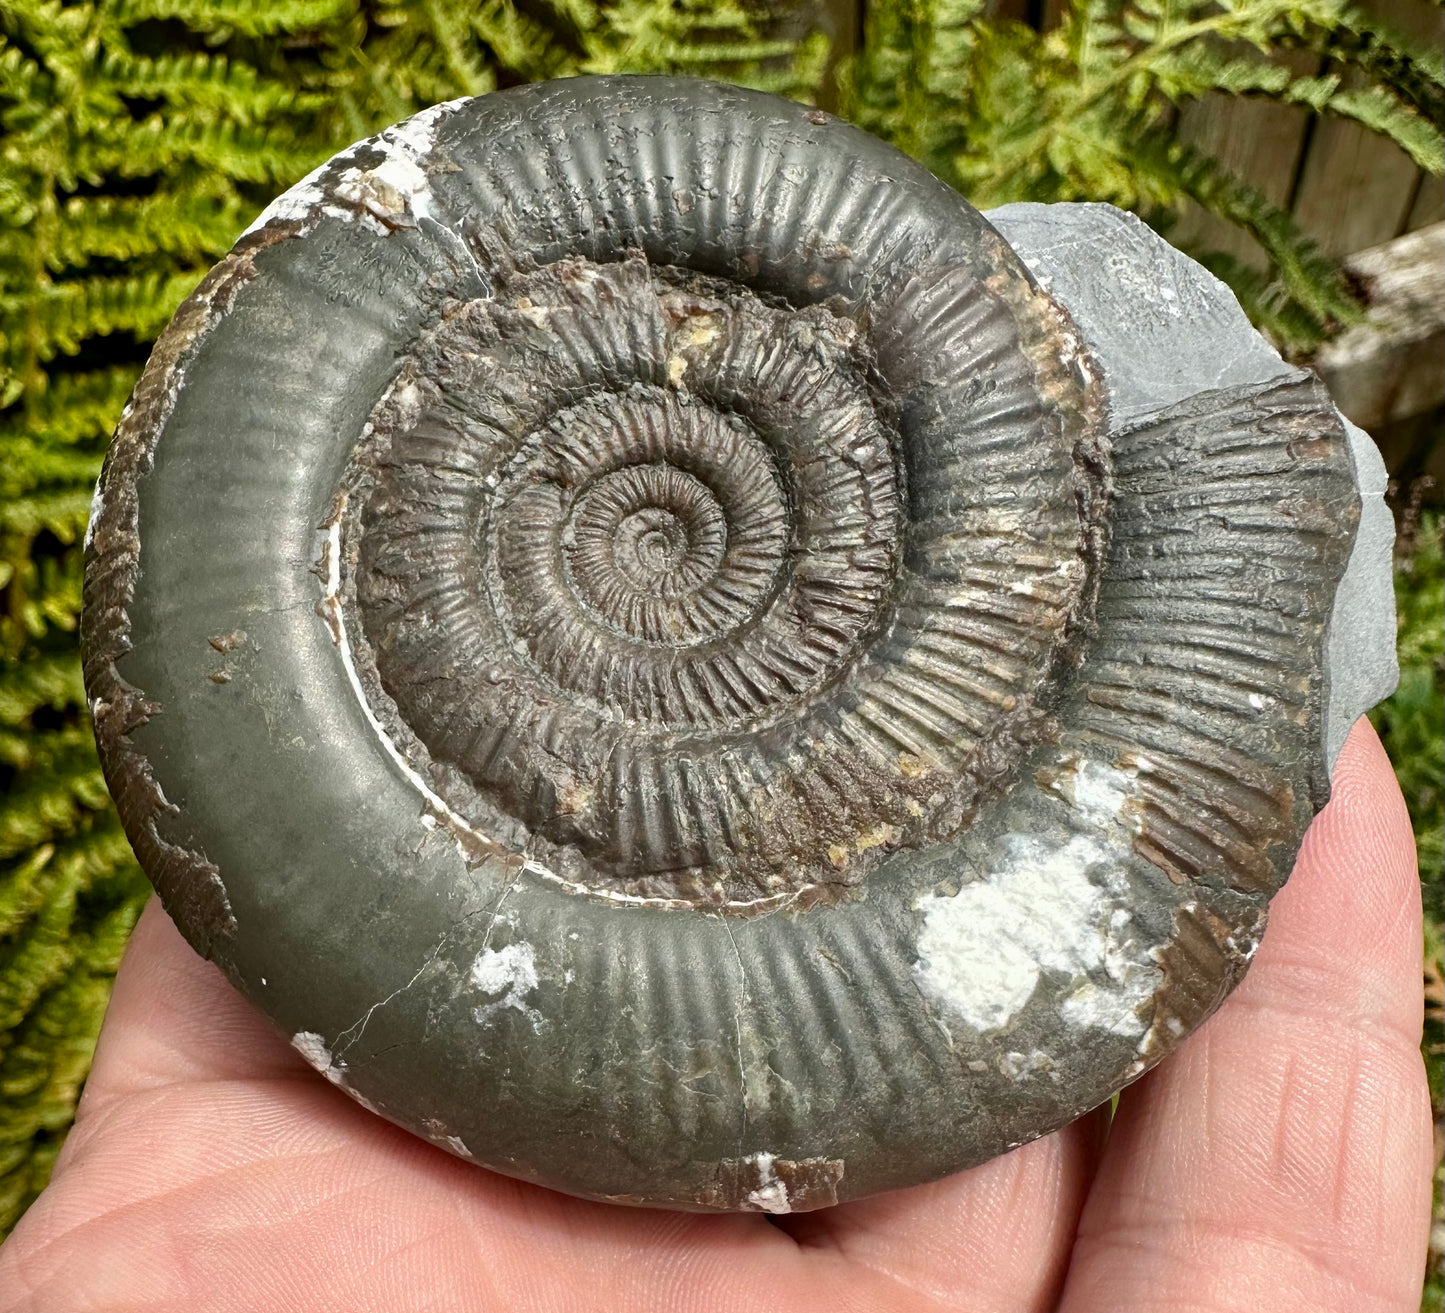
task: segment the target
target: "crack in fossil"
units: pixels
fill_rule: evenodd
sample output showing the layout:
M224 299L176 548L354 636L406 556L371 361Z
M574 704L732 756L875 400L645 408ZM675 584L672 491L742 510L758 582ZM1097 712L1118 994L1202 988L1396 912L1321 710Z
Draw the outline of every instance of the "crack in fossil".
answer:
M732 928L726 919L719 918L733 951L738 966L741 995L734 1007L734 1024L739 1075L739 1105L740 1123L738 1137L737 1156L741 1158L746 1141L748 1126L747 1096L748 1076L744 1056L743 1025L743 1012L748 998L746 969Z
M333 1064L343 1065L344 1056L362 1037L372 1017L376 1012L390 1004L413 987L426 971L435 963L445 947L469 921L487 910L482 908L461 916L443 933L427 958L406 982L382 999L370 1006L358 1020L338 1034L331 1048ZM500 897L496 906L500 906Z

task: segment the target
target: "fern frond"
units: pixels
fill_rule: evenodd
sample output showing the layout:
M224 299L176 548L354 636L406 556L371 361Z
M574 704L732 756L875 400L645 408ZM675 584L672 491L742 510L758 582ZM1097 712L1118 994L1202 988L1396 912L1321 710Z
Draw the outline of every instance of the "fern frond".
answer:
M63 448L57 449L27 436L11 438L0 451L0 498L9 499L22 496L38 488L57 484L93 482L99 476L102 454Z
M283 110L313 112L323 105L324 97L263 78L254 67L221 54L199 52L151 57L136 55L124 49L109 49L101 57L95 77L124 90L127 97L163 100L178 108L198 107L248 125L266 120Z
M44 57L74 49L81 44L93 19L92 6L66 5L59 0L7 0L6 7L0 14L8 27L21 33L26 43Z
M52 881L44 878L51 864L55 851L54 845L41 845L27 853L22 860L0 869L0 936L12 933L21 921L37 913L44 905ZM0 735L0 763L6 760L3 749L3 735Z
M89 813L106 810L110 800L96 758L93 744L83 743L57 748L49 756L43 776L27 778L24 785L9 790L0 802L0 861L9 860L41 844L74 831Z
M780 67L773 71L765 61L745 75L746 85L758 90L811 102L816 98L816 89L820 86L832 53L832 43L825 33L815 32L794 43L779 60Z
M1336 263L1318 252L1287 213L1229 175L1213 159L1182 143L1147 137L1137 143L1135 159L1140 172L1151 176L1158 191L1188 196L1207 211L1246 230L1263 248L1277 277L1306 318L1296 318L1297 326L1313 325L1313 332L1285 344L1292 346L1313 345L1329 328L1361 322L1364 310L1348 288Z
M1428 121L1438 125L1445 117L1445 54L1439 44L1423 42L1386 21L1341 0L1293 0L1298 6L1289 30L1280 36L1281 46L1304 48L1343 67L1359 69L1374 85L1388 89Z
M0 957L0 980L35 983L23 993L13 989L2 999L7 1016L24 1018L0 1033L0 1088L5 1088L7 1114L0 1153L0 1233L8 1228L44 1185L63 1140L80 1086L86 1074L121 949L145 901L148 887L133 864L102 878L78 862L52 887L50 903L65 914L53 919L27 918L26 926L50 952L22 959L17 953ZM88 909L80 908L82 890Z
M438 37L428 0L379 0L374 15L378 35L364 47L355 46L333 61L335 68L330 80L344 103L353 106L351 118L364 132L373 131L430 104L464 94L442 41Z
M439 0L426 0L425 8L445 69L461 93L474 96L484 94L496 88L495 72L483 60L472 39L473 34L465 19Z
M32 659L0 670L0 724L15 726L22 723L43 706L57 711L83 707L85 698L79 660L74 652L44 653Z
M0 869L0 937L12 935L25 920L37 914L50 898L50 891L59 880L65 880L68 869L94 887L95 882L112 880L117 874L126 880L135 868L133 855L117 818L109 811L96 814L79 835L41 846L7 868Z
M193 269L171 274L156 272L120 277L79 279L45 285L30 293L0 295L0 317L18 317L33 309L39 325L39 359L49 360L59 353L76 354L89 337L125 332L141 340L156 336L179 304L198 283L206 270Z
M1437 127L1412 109L1406 107L1398 97L1380 86L1361 89L1347 89L1332 94L1321 108L1343 117L1350 118L1379 135L1395 142L1420 167L1436 175L1445 170L1445 140Z
M596 12L589 4L580 9L575 5L560 4L550 8L547 23L521 10L510 0L486 0L470 15L471 28L478 40L483 43L496 63L524 81L537 81L563 75L575 67L582 33L592 28L596 21Z
M651 72L706 76L756 87L766 84L770 89L805 98L816 93L816 79L820 70L818 33L795 39L768 33L766 10L751 8L735 0L622 0L596 9L598 21L580 33L582 49L576 71L590 73Z
M7 584L9 613L0 624L0 639L11 653L23 646L26 639L38 641L54 637L54 631L73 635L80 611L83 555L78 549L29 557L12 566ZM79 539L67 525L59 531L51 530L64 546L75 548Z
M55 274L83 267L95 259L152 261L156 255L174 256L188 263L213 260L224 254L255 211L255 204L239 197L234 187L212 174L203 172L193 188L179 195L169 190L144 197L97 195L71 196L62 204L53 240L48 242L42 256L45 267ZM0 229L0 267L21 267L30 262L35 234L20 228Z
M46 530L64 543L79 541L89 517L92 489L77 488L0 501L0 532L28 539Z
M176 19L200 33L211 35L233 31L255 37L273 36L285 33L301 33L344 21L357 13L357 0L265 0L264 4L251 0L116 0L113 17L118 24L131 27L147 20Z
M1384 87L1344 88L1340 76L1295 77L1287 66L1258 59L1231 57L1202 45L1168 53L1150 66L1158 90L1176 103L1214 93L1233 95L1261 95L1283 103L1303 105L1317 113L1332 113L1355 121L1398 144L1419 166L1438 173L1445 169L1445 140L1437 127Z
M971 119L974 80L980 71L975 57L977 42L985 30L979 24L986 7L982 0L883 0L866 8L863 48L840 69L841 110L847 117L895 144L943 175L948 172L947 158L965 144Z
M0 98L8 99L22 105L31 103L35 95L37 81L42 75L39 66L18 47L11 43L0 32Z
M1440 55L1389 31L1342 0L1073 0L1058 28L1045 34L977 12L966 18L958 49L966 51L966 71L911 104L912 88L927 88L937 41L938 0L877 0L870 7L864 48L847 71L845 109L860 121L910 152L984 208L1014 200L1106 200L1162 222L1188 199L1255 239L1270 264L1262 278L1244 277L1241 266L1219 262L1261 323L1288 347L1309 348L1340 325L1358 320L1361 311L1332 261L1322 257L1285 213L1174 138L1173 107L1213 94L1259 97L1349 119L1401 147L1413 161L1436 174L1445 169L1445 144L1438 125L1442 72ZM1318 76L1302 77L1279 57L1300 47L1317 50L1335 64Z
M115 122L99 127L85 140L76 143L61 179L67 190L74 190L81 181L100 186L107 177L132 178L171 171L179 161L191 161L241 181L290 183L326 157L327 151L299 145L290 133L270 127L252 127L233 122L214 123L186 118L174 121L156 113L139 122Z
M57 374L27 399L28 406L0 413L0 445L16 440L23 434L48 445L63 445L109 437L140 373L140 364L116 364L91 371Z
M57 272L100 258L124 261L164 255L176 256L188 262L199 256L214 259L225 253L251 216L252 203L241 198L231 183L206 173L179 195L169 190L144 197L72 196L63 203L56 242L48 255L48 267Z

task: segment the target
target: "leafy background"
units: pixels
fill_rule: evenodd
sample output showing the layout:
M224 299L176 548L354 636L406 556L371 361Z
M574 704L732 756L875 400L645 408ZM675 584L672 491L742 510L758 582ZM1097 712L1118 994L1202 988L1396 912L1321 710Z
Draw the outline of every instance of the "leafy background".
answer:
M111 809L91 742L76 651L84 524L106 443L154 338L180 301L270 198L341 147L437 101L534 80L586 72L684 72L741 82L828 106L909 152L984 208L1012 200L1105 200L1137 211L1163 231L1202 211L1230 241L1192 243L1190 252L1228 280L1251 315L1287 352L1304 353L1364 314L1353 288L1288 215L1179 132L1180 110L1209 96L1262 98L1364 125L1435 175L1443 170L1439 123L1445 111L1441 53L1340 0L1073 0L1048 23L1019 23L985 0L871 0L859 29L856 5L813 0L771 5L706 0L275 0L0 0L0 787L0 1236L42 1188L71 1119L122 948L148 891ZM1433 1004L1426 1042L1438 1115L1442 1097L1441 891L1445 593L1440 520L1421 484L1400 494L1401 690L1376 713L1412 808L1427 885Z

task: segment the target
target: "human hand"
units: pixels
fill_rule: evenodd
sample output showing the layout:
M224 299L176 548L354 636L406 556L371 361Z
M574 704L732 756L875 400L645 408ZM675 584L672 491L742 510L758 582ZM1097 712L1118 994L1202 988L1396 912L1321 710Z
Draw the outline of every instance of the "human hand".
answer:
M173 1310L387 1310L784 1310L1117 1313L1413 1313L1418 1307L1429 1216L1431 1123L1421 1055L1420 906L1410 825L1387 759L1370 726L1357 723L1336 769L1334 799L1312 826L1250 973L1222 1009L1172 1057L1123 1093L1112 1127L1105 1109L1003 1157L939 1183L794 1217L706 1216L635 1210L580 1201L477 1169L367 1113L317 1076L184 941L154 902L140 920L120 973L90 1079L52 1182L0 1251L0 1311Z

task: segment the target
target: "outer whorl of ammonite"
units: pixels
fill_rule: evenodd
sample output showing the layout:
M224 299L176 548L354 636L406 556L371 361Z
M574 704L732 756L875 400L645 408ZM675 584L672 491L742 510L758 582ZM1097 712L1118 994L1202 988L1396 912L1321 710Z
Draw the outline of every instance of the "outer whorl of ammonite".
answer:
M510 1174L597 1198L697 1209L801 1209L934 1178L1062 1125L1156 1062L1218 1004L1244 969L1307 823L1326 795L1323 656L1335 590L1350 555L1358 498L1342 423L1315 380L1269 357L1265 371L1179 387L1176 368L1156 405L1123 406L1125 314L1068 316L980 214L894 150L812 109L707 83L619 77L543 85L438 107L341 154L273 205L179 311L135 391L98 488L86 580L85 667L103 763L135 849L179 925L337 1086L442 1146ZM1080 249L1057 268L1107 281L1118 273ZM1128 367L1146 374L1163 332L1139 331Z

